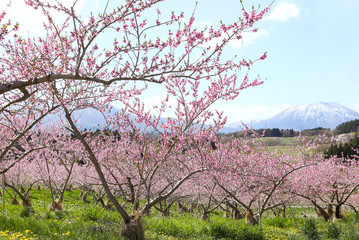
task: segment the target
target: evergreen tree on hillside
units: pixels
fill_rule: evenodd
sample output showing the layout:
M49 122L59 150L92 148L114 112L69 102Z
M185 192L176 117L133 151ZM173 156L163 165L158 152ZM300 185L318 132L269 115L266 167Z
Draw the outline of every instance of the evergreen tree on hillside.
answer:
M273 128L272 131L272 136L275 137L282 137L282 133L281 132L278 128Z
M335 130L336 134L340 134L353 132L357 132L359 129L359 119L356 119L351 121L345 122L337 126Z
M289 132L289 137L294 137L295 135L295 133L293 129L290 129Z
M340 144L332 144L328 149L324 151L324 156L325 158L329 158L333 156L336 156L340 158L343 157L347 159L359 159L359 157L357 154L356 150L359 149L359 140L358 133L355 133L354 138L350 143Z
M255 131L257 134L262 135L265 130L264 138L265 137L281 137L283 136L281 130L280 132L279 128L273 128L271 129L259 129Z

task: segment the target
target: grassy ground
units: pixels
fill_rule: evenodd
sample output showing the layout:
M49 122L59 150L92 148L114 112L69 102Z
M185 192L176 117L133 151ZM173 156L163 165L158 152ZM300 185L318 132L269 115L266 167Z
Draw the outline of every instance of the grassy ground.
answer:
M159 217L157 212L153 210L149 216L144 217L143 221L146 231L146 238L150 240L158 239L162 240L189 239L195 240L208 239L244 239L248 240L263 239L273 240L278 239L346 239L359 239L359 214L347 214L344 220L332 223L320 219L290 218L275 218L268 216L263 219L262 228L247 226L243 220L233 220L223 217L223 212L216 212L211 215L210 221L203 221L189 214L180 214L173 209L170 217ZM43 192L35 189L31 195L34 211L20 206L10 205L10 199L6 196L6 208L0 212L0 239L26 240L35 239L102 239L106 240L119 239L119 230L122 222L118 212L106 210L99 206L93 206L93 203L85 204L79 198L79 191L75 190L66 193L63 212L49 212L44 210ZM50 197L46 195L46 206L50 204Z

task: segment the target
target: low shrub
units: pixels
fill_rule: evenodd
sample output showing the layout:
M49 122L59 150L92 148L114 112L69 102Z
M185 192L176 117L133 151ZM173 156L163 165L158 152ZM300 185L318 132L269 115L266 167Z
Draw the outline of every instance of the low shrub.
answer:
M332 223L328 225L327 232L326 234L327 238L335 239L339 239L341 232L341 231L340 227L336 226L336 225Z
M359 240L359 230L358 226L356 227L351 227L346 230L348 231L343 231L341 234L339 239L344 240Z
M313 240L319 240L320 238L320 236L315 223L314 219L310 218L304 222L304 224L302 230L303 234L308 238L306 239Z
M198 219L187 216L179 216L175 217L168 217L164 218L160 217L156 217L146 218L145 223L145 229L151 229L152 232L168 235L174 236L175 237L188 239L189 237L193 237L203 235L207 235L205 225L206 223Z
M295 224L293 219L294 218L273 217L275 218L264 218L262 221L263 225L276 227L281 228L293 228L297 226Z
M33 212L34 214L34 210L33 207L29 206L25 206L20 212L20 217L27 218L25 217L29 217Z
M229 224L225 222L218 221L210 224L210 235L216 239L224 239L239 240L243 239L252 240L260 240L265 239L264 235L260 228L258 227L253 227L241 224Z
M104 217L105 213L103 209L98 207L90 207L86 208L82 215L82 218L86 221L93 221L95 222L99 220Z
M354 224L358 224L359 222L359 212L354 212L356 213L351 213L345 216L344 221L348 223Z
M65 218L65 212L63 211L56 211L58 210L54 211L55 213L55 218L59 220L61 220Z

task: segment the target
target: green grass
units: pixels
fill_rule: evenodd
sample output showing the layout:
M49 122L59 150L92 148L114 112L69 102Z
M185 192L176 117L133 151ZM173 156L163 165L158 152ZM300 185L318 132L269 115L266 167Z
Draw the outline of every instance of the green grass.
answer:
M262 221L262 228L245 225L244 219L234 220L223 218L223 212L217 211L212 214L209 221L204 221L190 214L181 214L177 212L175 205L171 210L171 217L160 217L156 210L152 209L150 215L143 218L146 239L153 240L177 240L181 239L198 240L216 239L227 240L243 239L250 240L257 240L314 239L359 239L359 213L346 214L346 219L332 223L319 219L310 219L300 218L300 209L291 208L296 216L296 221L292 218L288 218L265 216ZM79 239L83 240L90 239L108 240L119 239L119 233L122 222L120 215L115 211L106 210L99 206L94 206L94 200L90 197L92 203L86 205L79 197L80 192L76 190L66 193L63 205L64 211L50 212L44 209L43 191L34 189L31 195L31 201L34 209L25 209L21 206L10 205L10 198L6 194L6 208L0 212L0 239L24 240L37 239ZM47 192L44 199L46 208L52 201ZM287 211L287 216L291 215Z
M106 211L100 207L96 207L82 203L79 197L80 191L76 191L66 192L65 199L63 204L64 210L60 212L56 211L52 212L45 211L43 199L43 191L34 189L31 193L31 200L33 207L33 212L23 208L22 206L10 205L10 200L7 195L5 211L1 211L0 216L0 229L1 239L6 239L6 233L10 239L11 233L20 233L27 236L31 233L32 239L100 239L118 239L118 234L122 221L118 212ZM45 204L46 208L50 205L51 199L48 193L45 194L46 200Z
M264 240L265 238L263 233L259 227L252 227L245 224L243 220L237 221L226 219L217 216L211 217L211 222L204 221L187 214L183 214L185 215L164 218L160 217L150 217L145 220L145 225L148 230L146 235L151 236L149 239L201 239L233 239Z

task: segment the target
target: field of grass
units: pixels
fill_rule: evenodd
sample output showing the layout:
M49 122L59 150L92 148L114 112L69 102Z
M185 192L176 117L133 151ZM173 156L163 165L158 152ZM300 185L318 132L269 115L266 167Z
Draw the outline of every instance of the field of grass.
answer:
M270 240L279 239L348 239L359 239L359 213L346 214L346 219L332 223L320 219L290 218L284 218L267 216L263 220L262 228L245 225L244 219L238 220L233 220L223 217L223 212L216 212L211 215L210 221L204 221L189 214L179 214L174 207L169 217L160 217L157 211L152 210L150 214L142 219L145 229L146 239L152 240L199 239L244 239L248 240L255 239L266 239ZM10 204L10 198L6 196L5 209L0 212L0 239L8 240L55 239L101 239L105 240L119 239L119 231L122 221L120 216L117 212L105 209L92 203L84 204L79 197L80 191L74 190L66 193L64 205L64 211L56 211L50 212L45 210L44 199L42 190L33 190L30 198L33 205L33 209ZM50 198L46 194L45 202L50 205Z

